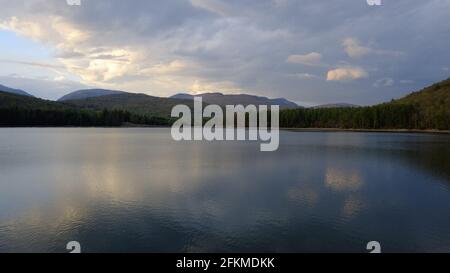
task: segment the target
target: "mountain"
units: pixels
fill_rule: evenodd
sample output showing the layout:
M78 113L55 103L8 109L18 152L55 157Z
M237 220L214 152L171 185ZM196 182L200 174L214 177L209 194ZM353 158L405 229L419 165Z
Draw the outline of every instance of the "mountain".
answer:
M331 108L317 109L313 108L301 109L289 109L280 112L280 126L287 128L329 128L352 129L368 129L387 130L398 129L403 130L407 129L422 130L428 129L439 130L450 130L450 78L428 87L397 100L372 106L358 107Z
M237 94L225 95L221 93L215 93L205 93L196 95L192 95L185 93L180 93L170 97L170 98L175 99L182 99L186 100L188 99L193 100L194 97L202 97L203 102L210 104L215 104L223 106L226 105L234 105L241 104L245 106L250 104L257 105L280 105L280 109L289 109L301 107L295 103L290 101L283 98L270 99L270 98L245 94Z
M81 99L97 97L110 95L127 93L123 91L110 90L102 89L86 89L84 90L80 90L69 93L57 100L60 101L64 101Z
M141 125L162 126L166 126L171 124L171 120L164 117L150 117L134 114L127 111L112 109L103 109L99 110L91 109L85 109L63 102L50 101L23 95L19 95L6 92L0 92L0 127L8 127L21 126L25 127L34 126L75 126L79 127L102 126L113 126L115 127L125 125L129 126L137 124Z
M79 108L95 110L109 109L112 110L122 110L141 115L152 116L169 117L174 106L180 104L185 104L193 108L193 100L185 100L150 96L145 94L138 94L121 92L110 95L106 95L73 100L64 100L65 104Z
M170 97L171 98L176 99L180 99L193 100L194 99L194 95L193 95L186 93L179 93L177 94Z
M29 95L24 95L8 92L0 91L0 108L7 108L12 107L24 109L53 109L51 110L60 109L66 109L67 107L62 104L52 101L36 98Z
M8 92L0 92L0 126L119 126L125 123L155 125L170 125L173 120L170 116L171 109L178 104L183 104L193 107L193 96L188 94L179 94L171 98L163 98L150 96L143 94L136 94L119 91L101 90L101 92L93 91L97 96L59 102L43 100L25 95L19 95ZM280 126L286 128L334 128L357 129L429 129L450 130L450 78L440 82L397 100L372 106L360 107L348 107L348 104L337 104L338 108L325 107L321 109L296 107L297 108L284 108L280 113ZM208 93L202 95L205 105L209 103L222 105L233 104L269 104L278 103L290 105L289 101L282 99L271 99L248 95L224 95L220 93Z
M450 78L442 81L434 84L419 91L410 94L400 99L396 100L390 103L401 104L412 104L419 105L420 107L435 111L442 108L446 109L450 111Z
M318 109L335 108L347 108L360 107L360 106L352 104L346 103L337 103L333 104L328 104L320 105L312 107L314 109Z
M32 95L24 91L19 89L15 89L1 85L0 86L0 92L4 92L11 93L15 94L20 95L26 96L33 97Z
M71 106L79 108L94 110L110 109L111 110L122 110L141 115L163 117L170 117L171 111L174 106L180 104L184 104L193 109L193 95L182 93L176 95L168 98L156 97L143 94L128 93L120 91L111 91L115 93L107 95L109 90L102 90L104 95L79 99L64 99L64 103ZM248 95L224 95L220 93L208 93L195 96L202 96L204 100L204 104L232 105L241 104L246 105L250 104L261 105L280 105L282 109L294 108L298 108L299 106L285 99L269 99L265 97L261 97Z
M434 84L419 91L410 94L400 99L391 101L388 105L412 105L418 108L418 115L420 116L420 120L425 120L429 122L429 124L435 124L439 128L446 128L450 127L450 78Z

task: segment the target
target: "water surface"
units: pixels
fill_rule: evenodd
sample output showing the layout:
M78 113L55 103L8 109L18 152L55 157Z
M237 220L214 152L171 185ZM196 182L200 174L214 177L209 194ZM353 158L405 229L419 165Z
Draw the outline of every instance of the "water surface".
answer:
M174 142L170 136L170 129L130 129L32 128L26 129L0 129L0 252L65 252L67 242L75 240L81 242L83 252L361 252L365 252L366 243L373 240L380 241L385 252L450 252L450 137L445 135L413 134L313 132L281 132L278 152L260 152L258 142Z

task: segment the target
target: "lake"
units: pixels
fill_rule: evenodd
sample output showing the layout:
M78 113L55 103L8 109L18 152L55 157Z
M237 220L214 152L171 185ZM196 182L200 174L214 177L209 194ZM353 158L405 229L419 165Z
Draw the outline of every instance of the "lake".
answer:
M310 132L280 131L280 149L275 152L260 152L259 142L173 142L168 128L5 128L0 130L0 252L67 252L66 245L69 241L79 241L83 252L367 252L366 245L368 241L380 241L383 252L450 252L450 135L394 133Z

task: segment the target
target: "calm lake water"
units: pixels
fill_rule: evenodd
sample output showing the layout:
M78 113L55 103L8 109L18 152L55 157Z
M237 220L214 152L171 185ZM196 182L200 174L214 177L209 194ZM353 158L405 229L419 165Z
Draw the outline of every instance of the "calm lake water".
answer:
M413 134L312 132L281 132L278 152L260 152L257 142L173 142L169 129L124 129L37 128L33 129L0 129L0 252L66 252L66 243L75 240L81 243L83 252L338 252L366 252L367 241L380 241L383 252L450 252L450 135Z

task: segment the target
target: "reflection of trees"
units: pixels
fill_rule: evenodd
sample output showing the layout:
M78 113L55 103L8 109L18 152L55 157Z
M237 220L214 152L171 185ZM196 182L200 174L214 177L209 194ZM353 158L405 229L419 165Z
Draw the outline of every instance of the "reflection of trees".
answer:
M430 174L437 177L444 178L450 185L450 142L447 146L433 147L429 147L429 149L425 149L418 151L409 151L401 153L399 156L402 160L406 161L411 164L412 164L420 169L425 171Z
M450 141L436 142L429 141L431 142L413 142L407 143L407 149L401 149L406 143L399 143L399 147L395 149L390 148L386 149L367 149L368 155L382 157L382 160L389 160L385 157L389 157L395 160L411 165L420 170L423 171L432 176L446 180L450 185L450 170L449 166L450 158Z

